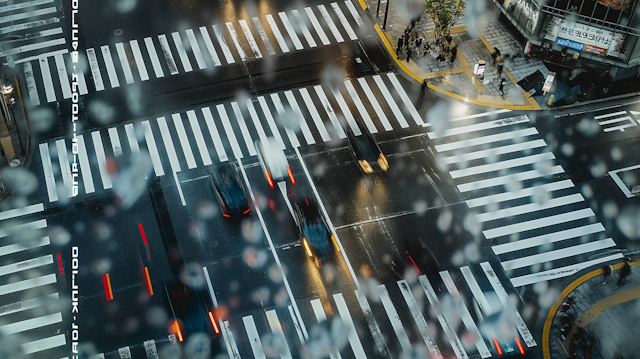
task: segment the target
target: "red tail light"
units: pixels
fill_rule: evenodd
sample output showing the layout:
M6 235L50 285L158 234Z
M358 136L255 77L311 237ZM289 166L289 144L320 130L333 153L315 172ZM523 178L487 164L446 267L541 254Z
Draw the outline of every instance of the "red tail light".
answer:
M112 287L110 281L109 274L107 273L102 276L103 282L104 287L105 291L106 300L109 301L113 299Z
M519 339L516 335L515 340L517 345L520 353L522 354L520 355L525 355L525 352L523 347L520 341L519 340Z
M307 206L309 206L309 203L307 198L305 198L305 203L306 201Z
M57 256L58 263L60 275L64 273L64 270L62 260L61 253L58 253Z
M295 180L293 175L290 169L290 167L287 167L287 171L292 183L292 185L295 185Z
M216 334L220 334L219 329L215 319L213 316L212 312L210 312L208 313L212 324Z
M180 342L183 342L183 337L181 331L180 325L179 325L178 321L175 321L174 323L176 334Z
M271 177L269 172L265 168L265 175L271 189L275 188Z
M246 214L250 212L251 208L249 208L242 213L245 214Z
M147 267L144 267L145 275L145 280L148 292L149 295L153 295L153 290L152 285Z
M408 251L405 251L405 253L406 253L413 264L418 271L420 275L424 275L423 274L419 268L416 263L413 259L408 253Z
M502 355L503 353L499 344L496 338L493 338L493 342L499 355Z
M223 216L228 218L231 216L228 214L223 212Z
M141 234L142 238L144 244L147 244L147 240L146 236L142 223L139 223L139 230Z

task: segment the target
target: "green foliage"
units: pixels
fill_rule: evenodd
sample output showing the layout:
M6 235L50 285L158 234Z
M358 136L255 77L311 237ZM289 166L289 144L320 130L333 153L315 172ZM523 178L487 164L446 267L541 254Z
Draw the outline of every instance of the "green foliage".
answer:
M433 20L435 25L436 36L441 37L449 35L452 26L459 17L463 15L463 10L467 1L463 0L425 0L426 10Z

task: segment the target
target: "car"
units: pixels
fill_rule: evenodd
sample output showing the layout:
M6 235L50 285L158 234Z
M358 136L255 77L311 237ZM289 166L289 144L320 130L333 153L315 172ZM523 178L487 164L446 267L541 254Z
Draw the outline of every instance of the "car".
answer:
M270 187L273 189L275 184L281 181L285 181L289 178L291 185L295 185L295 179L289 166L286 156L277 141L273 137L269 137L266 141L257 140L255 144L257 155L261 168Z
M518 356L526 355L527 347L519 336L515 321L514 315L517 311L502 307L501 301L494 292L485 292L486 303L484 306L473 297L473 307L480 321L479 330L486 342L490 343L493 352L497 357ZM500 310L495 310L492 308L503 308ZM485 306L490 303L490 308Z
M333 251L332 243L337 246L335 239L330 232L317 204L311 199L305 197L304 199L300 198L294 202L294 215L298 233L302 240L303 246L305 251L319 269L329 261Z
M386 172L389 167L388 162L372 135L366 131L362 131L362 135L356 136L350 126L347 126L347 141L351 150L352 154L358 163L362 171L368 174L375 172Z
M251 210L249 203L248 196L235 164L231 162L224 162L216 167L212 166L208 166L209 174L209 189L217 200L219 204L224 217L228 217L248 214Z

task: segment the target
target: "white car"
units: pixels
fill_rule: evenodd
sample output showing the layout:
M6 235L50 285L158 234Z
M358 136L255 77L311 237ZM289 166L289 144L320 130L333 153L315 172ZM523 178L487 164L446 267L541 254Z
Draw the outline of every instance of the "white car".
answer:
M270 187L273 189L275 183L282 181L286 181L287 177L290 179L292 185L295 185L295 180L290 168L288 162L284 153L277 141L273 137L269 137L266 142L258 140L255 143L258 159L264 175Z

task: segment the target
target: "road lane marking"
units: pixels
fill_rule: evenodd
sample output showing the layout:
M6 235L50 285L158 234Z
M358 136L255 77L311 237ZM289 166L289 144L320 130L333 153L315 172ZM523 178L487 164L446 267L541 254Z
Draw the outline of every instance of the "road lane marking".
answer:
M177 188L181 201L182 205L185 206L186 206L186 204L185 200L179 180L176 172L173 172L173 175Z
M143 343L147 357L147 359L159 359L158 353L157 352L157 348L155 342L156 341L152 339L144 342Z
M206 121L209 132L210 135L214 144L214 147L218 155L220 162L223 162L229 160L226 153L221 139L216 125L209 107L205 107L201 109Z
M8 315L35 308L51 303L59 300L59 293L53 293L48 295L18 302L5 305L0 307L0 316Z
M462 274L476 301L476 302L483 312L487 317L491 315L497 311L492 308L485 296L484 293L480 287L468 266L465 266L460 268Z
M121 145L116 127L112 127L108 129L108 132L112 146L113 151L115 159L116 158L121 157L123 153Z
M190 169L196 168L197 165L188 139L181 116L178 112L177 114L172 114L172 119L178 135L180 143L187 161L188 167Z
M233 339L228 327L222 319L218 319L219 326L223 335L223 338L225 342L230 359L231 358L239 359L240 356L234 341L233 344L229 341ZM211 298L215 308L217 309L219 305L213 288L208 270L206 267L202 267L207 284L207 287Z
M240 158L238 159L239 167L241 171L251 198L254 205L255 211L261 224L264 233L269 245L269 247L279 269L286 289L297 318L303 332L305 339L308 340L309 336L299 311L297 304L293 295L285 273L272 241L271 237L266 227L266 225L260 209L256 204L256 199Z
M355 105L359 112L361 117L364 121L370 133L378 133L377 129L363 104L351 81L349 80L345 80L344 83Z
M288 304L288 310L293 322L301 344L304 344L305 341L299 324L296 315L292 306Z
M309 113L310 113L313 120L323 140L323 141L327 142L331 140L330 136L311 98L307 89L306 88L302 88L299 90L302 96Z
M350 313L343 296L341 293L332 295L336 304L339 315L342 320L350 329L348 336L350 344L354 353L356 359L365 359L367 358L355 327Z
M257 28L262 40L266 47L269 54L271 55L275 55L276 53L267 35L267 34L258 17L253 17L252 20L256 28Z
M194 33L192 29L188 29L184 32L186 32L189 42L192 51L196 59L199 69L205 69L207 68L205 60L203 56L196 38Z
M167 63L169 70L171 75L175 75L179 73L175 60L173 57L166 35L162 34L157 36L160 42L161 50Z
M394 87L401 98L406 107L409 111L417 125L422 126L424 123L417 110L411 101L404 89L399 82L395 74L393 73L387 73L388 78L390 79Z
M602 224L598 222L593 224L546 234L534 237L523 239L516 241L494 246L492 248L493 252L498 255L538 246L546 244L553 243L572 238L576 238L596 233L606 231Z
M104 190L112 188L112 182L106 166L106 157L103 146L100 131L95 131L91 133L93 142L95 155L98 163L99 171L101 175Z
M377 346L378 350L383 358L387 359L391 359L391 355L385 341L377 322L373 316L372 311L368 302L366 296L361 293L360 290L354 290L355 293L366 320L371 333Z
M377 288L382 303L385 310L390 321L404 353L412 353L412 346L397 312L390 298L387 290L384 285L379 285Z
M332 2L331 5L339 20L349 36L350 40L356 40L358 39L356 35L339 6L337 2Z
M495 238L536 229L543 228L558 224L570 222L576 220L588 218L596 214L589 208L581 210L563 213L556 215L541 218L528 221L525 221L488 230L483 231L483 233L487 239Z
M163 70L160 63L152 38L146 37L144 39L146 48L151 60L154 71L156 78L160 78L164 76Z
M139 75L142 81L146 81L150 79L149 78L146 68L139 45L137 40L131 40L129 43L131 48Z
M478 351L482 358L490 358L492 355L476 325L467 307L464 303L456 286L448 271L441 271L440 275L449 293L454 300L459 302L460 314L461 318L467 329L475 338L475 344Z
M298 105L297 101L292 91L290 90L284 92L290 107L293 111L296 116L302 132L306 141L308 145L315 144L315 139L314 139Z
M30 354L54 348L66 345L65 334L61 334L55 336L37 340L32 342L21 344L21 347L24 354Z
M92 174L90 166L86 147L83 135L77 135L78 149L78 155L79 159L80 171L82 175L84 188L86 194L95 192L93 181Z
M274 336L278 338L284 345L280 347L280 353L281 359L293 359L285 337L279 320L277 314L275 310L270 310L265 312L271 329Z
M203 26L199 28L207 49L212 59L214 65L217 66L221 66L221 63L217 53L211 39L207 29L205 26Z
M240 147L238 143L232 127L230 122L224 105L218 104L216 107L222 122L229 141L231 145L235 158L239 159L243 157ZM225 161L226 159L226 152L225 154Z
M444 315L442 311L436 309L435 313L441 326L444 330L446 336L458 359L469 358L453 327L449 319ZM440 304L439 300L429 281L425 275L419 276L419 281L431 306L435 308L439 308Z
M574 187L572 180L563 180L541 185L534 186L515 191L506 192L465 201L470 208L478 207L492 203L497 203L530 196L540 192L549 192Z
M164 172L158 150L155 141L151 128L150 123L147 119L141 122L144 130L145 139L146 143L152 162L156 176L159 177L164 175Z
M319 299L315 299L310 302L312 306L315 315L319 324L327 320L327 318L324 309L320 300ZM341 355L337 349L333 349L329 354L331 359L341 359Z
M476 135L478 131L493 129L499 128L512 125L525 123L529 122L529 118L524 115L508 118L500 119L487 122L478 123L470 125L463 126L447 129L444 134L440 135L434 132L427 132L430 139L442 138L452 136L464 134L472 133Z
M25 76L25 78L29 95L29 99L32 105L35 106L40 105L40 101L38 93L32 65L30 62L25 62L23 65L23 69Z
M77 77L78 87L80 95L87 95L88 93L88 89L86 83L84 71L80 71L77 73Z
M599 120L605 118L616 116L628 113L625 111L621 111L619 112L611 113L603 115L595 116L594 115L594 119Z
M311 7L305 7L305 11L313 26L316 32L320 38L323 44L324 45L328 45L331 43L330 42L313 11Z
M116 71L110 51L109 46L105 45L101 46L101 50L107 71L110 82L112 88L116 88L120 86Z
M45 41L28 45L25 45L18 47L5 51L0 51L0 57L2 57L24 53L36 50L54 46L59 45L64 45L66 42L65 38L56 39Z
M69 76L66 69L63 56L62 54L56 54L54 57L58 74L59 79L64 99L69 99L72 95L71 89L69 81Z
M283 198L285 201L293 219L297 222L296 215L295 217L294 211L288 196L286 186L287 188L287 184L285 181L281 181L277 183Z
M46 219L41 219L35 221L13 225L8 227L0 228L0 239L16 233L24 231L30 231L38 229L42 229L47 227L47 223Z
M422 337L432 358L442 359L442 356L438 348L434 339L430 336L427 323L406 281L400 279L397 283L401 291L406 303L409 308L412 315Z
M55 90L53 84L48 61L48 58L44 57L39 59L39 63L44 86L47 99L47 102L55 102L56 100Z
M487 262L482 262L481 266L486 276L504 307L508 310L513 311L515 318L516 326L527 346L531 348L537 345L533 337L516 308L513 307L510 301L509 296L498 278L491 265Z
M188 110L187 113L191 128L195 138L204 165L208 166L212 164L212 161L204 138L197 118L194 110Z
M128 85L134 82L133 76L128 61L124 47L125 46L121 43L116 43L115 45L120 63L125 76L125 79Z
M272 101L274 104L280 116L285 116L285 111L280 98L278 94L276 93L272 93L271 96ZM290 129L285 126L285 132L286 132L290 142L294 148L301 146L294 131Z
M539 263L543 263L579 255L581 254L598 251L598 250L616 246L616 244L610 237L602 240L585 243L556 250L546 252L502 262L502 265L505 270L511 270L534 265Z
M335 129L338 134L339 138L344 139L347 137L336 115L334 110L327 97L321 85L315 85L314 88L329 118Z
M236 63L232 55L230 48L229 48L225 38L224 37L223 31L221 26L217 24L213 25L212 26L212 27L217 38L218 42L218 43L221 47L223 51L223 53L228 64Z
M556 159L552 152L545 152L538 154L519 157L514 159L470 167L458 170L454 170L449 172L453 179L497 171L541 162Z
M548 169L541 171L537 169L491 178L484 180L475 181L457 185L458 190L462 193L480 189L504 185L536 178L550 178L556 174L564 173L562 166L556 165Z
M186 72L190 72L193 70L182 42L179 32L174 32L171 34L175 45L178 52L179 57L183 66L184 71Z
M57 7L51 7L32 11L26 12L22 12L12 15L0 17L0 23L13 22L17 20L21 20L44 15L58 12Z
M237 102L232 102L232 107L237 121L244 139L246 145L249 152L250 156L254 156L257 154L252 140L248 129L243 117L242 112Z
M502 113L510 112L513 110L505 109L500 109L500 110L485 112L480 113L471 115L453 118L451 120L452 122L481 117L485 117L493 115L501 114Z
M353 116L349 108L340 91L336 91L335 89L332 89L334 97L338 103L339 106L342 112L353 132L357 136L363 135Z
M73 182L70 165L68 158L68 154L64 138L56 141L57 152L61 173L63 180L67 197L72 197L73 193L72 188L73 186L72 182Z
M259 136L260 141L264 144L268 142L266 134L263 128L254 106L253 103L252 99L247 99L245 103L249 112L254 125Z
M624 256L620 253L568 266L556 268L541 272L534 273L509 279L515 288L544 281L548 281L559 278L570 276L584 269L614 260L623 258Z
M495 142L521 138L538 134L537 128L531 127L529 128L507 132L503 132L498 134L471 138L466 140L437 145L435 147L438 152L443 152L448 151L490 143Z
M231 36L237 50L240 56L242 61L247 61L247 56L243 49L241 45L236 31L231 22L226 22L226 26Z
M288 33L290 38L295 46L296 50L300 50L304 49L294 29L285 12L279 12L279 16L285 27Z
M256 359L266 359L266 358L256 326L252 316L246 316L242 318L248 337L252 350Z
M30 1L14 4L7 5L3 5L0 9L0 13L5 12L13 11L21 9L34 7L40 5L46 4L54 1L52 0L33 0L35 1Z
M380 105L377 99L371 90L365 78L361 77L357 80L364 91L368 98L369 102L373 107L375 111L377 116L380 120L384 127L386 131L390 131L393 129L385 114ZM346 2L352 5L350 1Z
M478 223L482 223L495 220L497 219L506 218L518 215L525 214L566 205L580 202L584 200L583 196L579 193L569 195L550 199L542 203L537 202L506 208L500 210L474 215L475 218Z
M345 3L351 14L354 18L359 27L364 28L366 27L361 17L357 11L351 0L346 0Z
M283 53L287 53L290 51L287 45L285 40L282 35L275 21L272 16L273 15L267 14L266 13L265 17L267 20L277 41L283 52Z
M373 76L377 86L382 93L387 103L391 109L402 128L407 128L409 126L402 113L396 103L393 97L387 88L379 74L378 75Z
M292 9L291 12L294 16L296 24L301 30L302 31L305 38L310 47L317 47L317 45L311 34L308 29L302 17L297 9Z
M237 347L233 333L231 330L230 325L228 321L224 321L223 324L223 329L224 327L223 333L226 333L229 344L229 345L231 349L232 357L230 354L230 357L238 359L240 359L240 355Z
M259 48L251 32L249 27L244 19L240 19L239 22L243 31L254 54L256 58L261 58L263 57Z
M53 257L50 253L49 255L39 257L7 265L0 266L0 276L6 275L43 266L53 263ZM2 315L1 311L0 315Z
M547 146L546 142L541 139L517 143L471 152L459 155L455 155L442 158L443 163L450 164L461 162L465 162L478 159L481 159L494 156L533 149Z
M0 212L0 221L27 215L44 211L44 207L42 203L39 204L29 205L29 206L13 209Z
M276 139L282 150L285 150L286 148L272 115L264 96L259 96L258 99L260 105L263 113L266 118L274 138Z
M318 8L325 21L328 25L333 35L338 43L343 42L344 42L344 40L329 14L324 5L317 5Z
M47 275L38 277L21 281L16 282L5 285L0 285L0 295L4 295L21 291L37 287L55 283L57 283L56 274L49 274Z
M164 116L156 118L160 130L162 139L165 146L165 150L167 153L170 163L173 172L180 172L181 168L176 151L175 150L171 136Z

